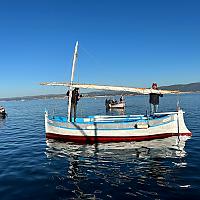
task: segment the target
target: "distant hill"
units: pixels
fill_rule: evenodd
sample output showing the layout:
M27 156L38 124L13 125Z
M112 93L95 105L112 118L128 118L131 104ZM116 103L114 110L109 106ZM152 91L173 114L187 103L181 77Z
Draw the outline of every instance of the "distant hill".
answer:
M200 92L200 82L195 82L197 83L184 84L180 84L167 86L163 86L159 87L159 89L168 90L178 90L182 92Z
M195 82L197 83L184 84L180 84L167 86L163 86L159 87L159 89L168 90L178 90L181 92L192 92L190 93L200 92L200 82ZM22 97L4 98L0 98L0 101L11 101L15 100L20 101L26 100L41 99L49 99L54 98L52 99L59 98L63 98L67 95L63 94L50 94L46 95L28 96ZM83 93L82 92L83 97L87 97L102 96L106 96L123 95L134 95L134 93L117 91L93 91L95 92Z
M48 94L46 95L42 95L32 96L16 97L4 98L0 98L0 101L14 101L12 100L16 101L14 100L19 101L31 100L44 99L49 99L54 98L52 99L57 98L64 98L65 96L65 94Z

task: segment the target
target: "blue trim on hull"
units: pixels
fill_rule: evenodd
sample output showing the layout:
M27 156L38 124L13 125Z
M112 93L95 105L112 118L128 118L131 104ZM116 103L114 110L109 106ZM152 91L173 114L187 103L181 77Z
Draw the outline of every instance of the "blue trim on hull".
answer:
M153 121L157 120L162 119L168 118L170 115L166 115L155 118L149 117L148 120L143 118L147 118L145 117L132 117L128 118L124 117L120 117L120 119L113 117L113 120L111 115L111 119L107 118L104 122L104 120L100 121L95 121L93 120L95 116L92 118L91 116L87 118L77 118L75 123L84 124L92 124L96 123L100 124L117 123L121 124L125 123L136 122L146 122L150 120ZM67 118L65 117L57 116L51 117L53 116L48 116L48 120L49 119L53 121L58 122L64 123L62 122L67 122ZM83 121L87 119L91 120L92 121ZM96 119L98 120L98 118Z
M98 128L98 129L93 128L91 129L87 128L89 129L85 128L84 130L84 128L80 128L80 129L85 131L88 130L99 131L97 130L102 131L102 130L106 131L121 130L134 130L132 129L138 130L137 128L133 127L131 128L120 128L122 129L118 128L107 129L103 128L102 129ZM60 128L71 130L80 130L76 128L77 127L73 128L70 128L62 126L58 126L53 124L49 122L48 123L48 124L55 127ZM164 123L152 126L149 127L151 128L161 126L174 122L174 120L170 120L172 121L164 122ZM92 125L93 125L95 126L93 122Z

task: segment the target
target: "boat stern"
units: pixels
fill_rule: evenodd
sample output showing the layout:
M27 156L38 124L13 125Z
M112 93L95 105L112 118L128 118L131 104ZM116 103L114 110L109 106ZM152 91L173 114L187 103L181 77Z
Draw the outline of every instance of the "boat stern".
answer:
M45 110L45 131L47 134L48 130L47 132L48 128L48 115L49 115L47 110Z
M184 113L185 113L184 111L180 109L179 111L178 109L177 119L178 129L178 133L180 133L180 135L192 136L192 132L190 131L189 130L186 126L185 124L184 117Z

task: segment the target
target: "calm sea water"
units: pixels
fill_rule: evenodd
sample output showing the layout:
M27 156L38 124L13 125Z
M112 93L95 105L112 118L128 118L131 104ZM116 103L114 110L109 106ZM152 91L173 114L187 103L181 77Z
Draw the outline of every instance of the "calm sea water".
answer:
M51 140L46 141L44 125L44 112L45 108L60 115L65 115L67 111L67 101L62 99L52 100L43 100L0 102L0 104L6 107L9 116L4 120L0 119L0 199L66 199L187 199L191 198L196 199L200 199L200 94L187 94L179 97L172 95L164 96L161 100L159 111L174 111L176 106L177 99L180 98L182 108L186 111L185 120L187 127L192 131L193 135L191 139L174 137L164 139L141 142L114 143L89 145L79 145ZM79 101L78 116L84 116L98 114L107 114L104 108L104 102L105 98L86 98ZM148 97L140 96L135 96L131 97L126 97L127 106L125 112L127 114L138 114L145 113L148 108ZM119 111L108 113L109 114L124 114Z

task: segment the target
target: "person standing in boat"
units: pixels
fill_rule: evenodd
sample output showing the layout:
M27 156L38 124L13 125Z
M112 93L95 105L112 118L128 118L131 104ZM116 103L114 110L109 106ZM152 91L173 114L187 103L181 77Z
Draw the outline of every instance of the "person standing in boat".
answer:
M75 88L72 92L71 105L70 120L71 122L72 120L72 113L73 111L74 119L74 123L76 120L76 114L77 108L77 104L82 95L79 94L79 88ZM69 97L69 90L68 90L66 95Z
M159 97L163 97L163 94L159 93L161 94L154 93L150 93L149 104L150 102L150 115L154 115L154 112L155 114L158 110L159 101ZM158 86L157 83L153 83L152 85L152 89L157 90L158 90Z

